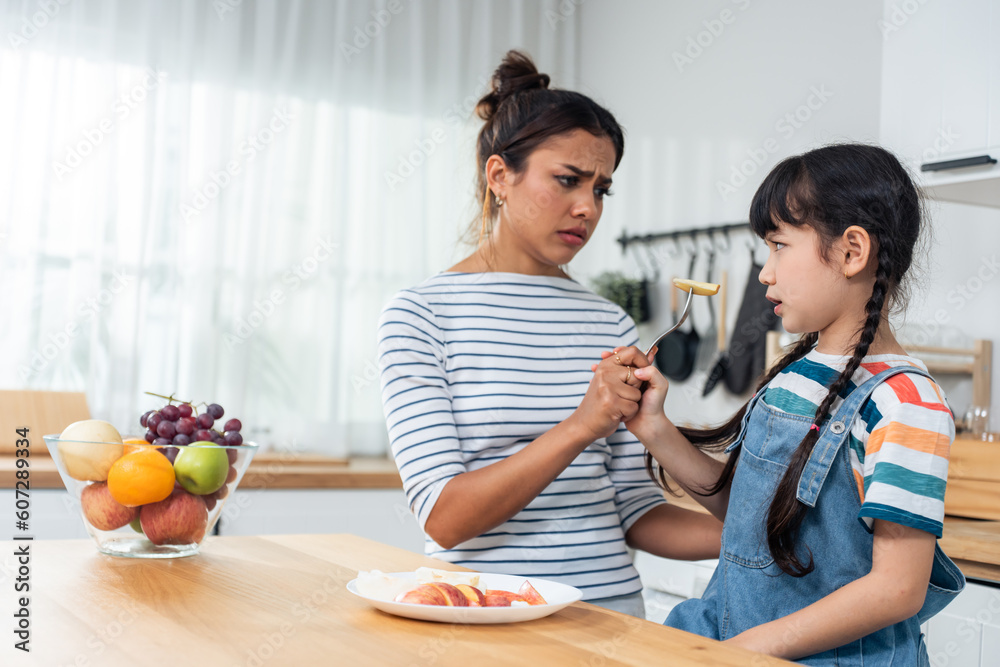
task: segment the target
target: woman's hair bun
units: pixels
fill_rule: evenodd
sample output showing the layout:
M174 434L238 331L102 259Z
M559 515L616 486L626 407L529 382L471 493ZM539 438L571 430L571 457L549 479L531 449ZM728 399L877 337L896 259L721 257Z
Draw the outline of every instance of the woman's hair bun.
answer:
M479 100L476 109L477 115L484 120L490 120L504 101L513 96L523 91L535 89L547 89L551 80L547 74L539 73L531 57L521 51L509 50L491 78L491 91Z

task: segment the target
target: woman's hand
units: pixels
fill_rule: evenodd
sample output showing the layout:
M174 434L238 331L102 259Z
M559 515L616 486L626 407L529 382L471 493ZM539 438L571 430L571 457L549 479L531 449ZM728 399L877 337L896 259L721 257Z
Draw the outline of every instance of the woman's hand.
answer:
M713 458L692 445L666 416L663 407L669 384L667 380L651 363L656 350L652 349L648 358L634 346L602 354L604 360L593 368L597 371L607 368L613 369L620 385L635 391L628 395L637 397L638 404L622 417L626 426L640 441L666 473L686 491L699 490L693 497L721 521L725 518L729 495L728 486L715 495L700 495L719 480L725 462ZM631 367L632 371L622 378L621 367ZM645 390L639 389L645 383Z
M621 422L629 420L637 413L642 394L638 387L642 382L635 377L636 363L626 363L624 354L628 351L636 348L616 348L615 351L602 353L603 360L590 368L595 372L587 391L580 405L569 419L585 432L592 441L609 436L615 432Z
M637 411L630 417L624 419L627 428L642 442L650 442L664 434L669 421L664 414L663 407L669 386L668 380L652 365L657 349L652 348L648 357L635 347L617 348L611 352L602 352L602 357L605 361L617 355L622 364L633 367L631 383L637 384L642 391Z

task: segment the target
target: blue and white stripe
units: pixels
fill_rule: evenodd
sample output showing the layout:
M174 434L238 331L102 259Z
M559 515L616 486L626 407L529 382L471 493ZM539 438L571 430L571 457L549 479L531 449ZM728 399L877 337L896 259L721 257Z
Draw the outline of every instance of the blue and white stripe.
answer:
M504 273L443 273L395 296L383 309L378 332L383 401L392 449L411 508L423 528L446 481L463 472L482 468L513 454L572 414L583 398L601 351L638 342L634 322L618 307L569 279ZM427 538L426 554L482 571L549 578L583 589L586 600L626 594L642 589L625 547L624 534L641 515L664 500L662 492L651 482L644 468L642 445L622 426L612 437L594 442L533 501L508 522L449 551Z

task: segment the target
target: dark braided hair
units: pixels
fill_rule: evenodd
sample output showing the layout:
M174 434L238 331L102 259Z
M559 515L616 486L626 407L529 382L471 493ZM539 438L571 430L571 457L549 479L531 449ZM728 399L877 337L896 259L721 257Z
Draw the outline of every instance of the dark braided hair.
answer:
M901 282L910 267L920 233L922 214L921 200L910 176L895 156L880 147L861 144L839 144L820 148L782 161L767 176L755 194L750 209L750 226L760 238L777 229L778 222L800 227L806 224L818 233L824 258L836 240L852 225L865 229L873 243L875 276L872 292L865 306L865 320L856 334L856 344L847 365L829 387L815 414L814 423L822 428L837 398L842 396L876 337L889 307L902 300ZM793 576L803 576L813 570L812 554L804 564L795 553L796 539L808 507L799 501L796 494L801 475L821 431L810 429L795 451L778 486L767 515L765 526L769 550L780 570ZM719 451L736 439L747 405L721 427L709 429L679 429L695 445L707 451ZM818 332L807 333L758 383L758 391L791 363L803 357L818 343ZM731 479L738 457L730 456L717 483L705 491L705 496L720 492ZM657 479L666 489L666 480L661 469ZM652 470L651 457L647 457L647 469Z
M738 434L748 404L744 404L736 414L720 426L704 429L700 429L680 426L678 430L693 444L704 451L721 452L734 441ZM791 350L779 359L770 370L765 373L756 386L755 393L761 389L790 364L806 355L818 341L818 335L814 332L802 337ZM724 488L733 474L738 457L733 456L728 459L719 479L715 484L700 491L691 489L695 493L705 496L716 494ZM669 480L662 468L655 467L655 460L647 449L644 456L647 472L660 487L674 495L679 495L670 487Z

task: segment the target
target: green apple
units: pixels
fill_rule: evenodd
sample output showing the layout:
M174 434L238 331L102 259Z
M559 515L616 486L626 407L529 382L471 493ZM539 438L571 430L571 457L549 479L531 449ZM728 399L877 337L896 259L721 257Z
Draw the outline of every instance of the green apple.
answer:
M143 532L141 526L140 517L137 517L129 523L130 527L136 532L142 534ZM137 507L136 509L141 509Z
M215 443L207 441L196 441L187 446L180 447L174 462L174 469L177 482L188 492L197 495L205 495L215 492L225 484L229 469L229 463L226 450Z

